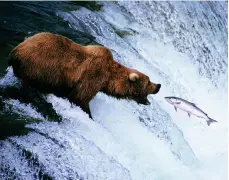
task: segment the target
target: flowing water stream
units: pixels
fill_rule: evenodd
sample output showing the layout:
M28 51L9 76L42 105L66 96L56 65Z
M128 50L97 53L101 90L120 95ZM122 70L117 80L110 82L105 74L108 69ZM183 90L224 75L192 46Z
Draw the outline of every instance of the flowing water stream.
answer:
M5 96L11 92L3 89L22 89L20 82L14 75L11 67L7 68L0 80L1 94L1 118L8 120L8 114L11 122L23 122L25 134L21 136L7 136L0 141L0 179L73 179L154 180L203 179L222 180L227 179L227 164L228 100L227 27L227 2L124 2L99 2L98 10L89 6L76 5L80 8L63 8L64 2L51 10L57 19L73 31L68 36L74 37L76 33L83 33L82 37L89 37L91 44L97 43L109 47L117 61L129 67L134 68L148 75L153 82L162 84L161 91L156 95L150 96L151 105L147 106L139 105L132 101L118 100L100 93L89 103L94 121L78 107L70 104L68 100L51 95L39 95L38 100L25 101L21 100L20 96ZM164 96L178 96L195 103L218 122L208 126L204 120L193 116L189 117L185 112L181 111L176 112L172 106L165 101ZM54 116L46 115L39 111L43 106L48 107L53 107ZM21 7L35 13L34 6L24 3ZM43 103L38 108L34 104L38 101ZM49 8L41 5L39 13L43 12L42 8Z

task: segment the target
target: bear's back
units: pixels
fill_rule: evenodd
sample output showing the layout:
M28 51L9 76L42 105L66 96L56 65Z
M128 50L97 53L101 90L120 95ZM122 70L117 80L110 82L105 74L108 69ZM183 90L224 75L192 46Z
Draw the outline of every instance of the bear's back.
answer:
M84 50L84 46L82 46L65 37L59 35L48 33L39 33L27 39L23 42L13 49L9 56L9 65L12 65L14 72L17 77L21 78L26 81L32 83L43 84L55 86L61 86L64 84L70 84L76 78L75 73L80 67L86 56Z
M83 46L80 45L65 37L59 35L48 33L39 33L27 39L16 47L15 49L21 60L25 60L29 59L32 61L36 61L48 62L52 63L50 62L56 63L54 62L59 61L58 63L63 63L65 64L73 58L80 61L83 59L84 55Z

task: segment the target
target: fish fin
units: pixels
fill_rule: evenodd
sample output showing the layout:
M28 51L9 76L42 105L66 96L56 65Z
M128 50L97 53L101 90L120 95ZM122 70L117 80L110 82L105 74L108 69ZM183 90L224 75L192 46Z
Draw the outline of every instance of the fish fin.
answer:
M191 116L189 112L188 114L189 118Z
M214 122L219 122L213 119L209 118L209 120L207 120L207 123L209 127L210 125L210 124Z
M177 112L177 108L174 106L176 112Z

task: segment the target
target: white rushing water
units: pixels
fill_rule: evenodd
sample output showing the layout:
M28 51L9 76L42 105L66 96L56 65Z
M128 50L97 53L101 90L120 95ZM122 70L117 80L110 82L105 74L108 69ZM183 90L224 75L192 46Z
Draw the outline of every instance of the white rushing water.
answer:
M25 158L11 146L16 142L21 148L33 153L38 160L40 169L55 179L113 179L154 180L203 179L222 180L227 179L227 132L228 108L227 101L228 97L227 76L227 15L226 2L110 2L104 3L103 4L103 11L93 12L85 8L69 12L57 12L58 16L64 19L73 28L93 35L99 43L110 48L116 60L129 67L134 68L148 75L153 82L162 84L161 90L158 94L150 96L151 105L147 106L138 105L134 102L129 102L125 100L116 100L100 92L91 102L90 106L94 120L89 119L87 115L78 107L70 104L66 99L58 98L51 94L46 97L47 101L51 103L56 111L64 119L60 124L43 120L43 123L28 125L36 130L23 137L12 137L3 143L4 149L11 149L16 155L7 155L6 150L0 150L4 155L2 160L7 168L14 169L22 179L31 179L32 174L38 175L38 169L29 167ZM164 100L164 96L177 96L194 102L212 118L219 122L207 127L205 120L193 116L189 117L184 111L175 112L174 108ZM37 118L44 119L30 104L26 105L16 100L9 100L6 104L16 105L15 112L20 113ZM16 81L12 74L12 68L0 82L1 86L7 86ZM11 163L15 157L16 161Z

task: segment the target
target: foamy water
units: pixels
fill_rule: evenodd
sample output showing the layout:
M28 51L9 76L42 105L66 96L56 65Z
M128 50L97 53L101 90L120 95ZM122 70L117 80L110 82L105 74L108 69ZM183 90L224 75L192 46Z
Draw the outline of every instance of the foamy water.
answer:
M100 93L89 103L94 121L78 107L69 103L66 99L58 98L51 94L46 96L47 101L51 103L56 111L64 120L60 123L43 121L43 123L28 125L36 130L23 137L11 137L9 141L4 142L5 149L10 149L14 141L22 148L36 155L38 166L44 172L56 179L132 179L136 180L143 179L213 179L227 179L227 136L228 128L227 99L228 95L227 80L227 43L224 39L227 35L225 26L226 12L222 9L223 3L219 3L213 7L212 3L204 2L170 2L119 2L115 3L104 3L103 12L93 12L85 8L70 12L57 12L58 16L64 19L73 28L93 35L98 42L110 48L116 60L129 67L137 69L150 77L151 81L162 84L161 91L156 95L150 96L151 106L138 105L134 102L123 100L117 100ZM189 118L187 114L179 109L177 113L172 106L165 101L164 96L178 96L193 102L212 118L219 122L207 127L206 121L193 116ZM27 165L26 159L19 154L15 153L17 160L12 166L11 162L14 157L1 150L4 155L4 164L8 164L12 170L15 166L19 177L30 178L31 174L36 174L35 168L30 168L29 172L23 174ZM14 105L16 113L23 113L38 118L44 118L32 106L21 103L17 100L9 100L6 104ZM0 81L0 85L7 86L16 81L10 70ZM124 33L122 38L119 34ZM19 166L25 167L20 170ZM193 23L189 19L194 19Z

